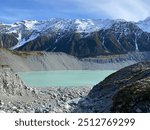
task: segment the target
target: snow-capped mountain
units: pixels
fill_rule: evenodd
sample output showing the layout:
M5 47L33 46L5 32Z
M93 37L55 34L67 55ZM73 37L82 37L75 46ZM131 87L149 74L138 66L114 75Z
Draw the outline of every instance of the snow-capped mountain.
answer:
M132 51L150 51L150 41L149 37L150 27L150 17L145 20L137 23L132 22L128 22L124 20L112 20L108 19L104 20L100 19L96 20L88 19L56 19L55 18L45 21L36 21L26 20L12 24L0 24L0 47L8 48L12 50L38 51L50 51L63 52L79 57L97 56L101 54L115 54L126 53Z
M139 21L136 25L142 29L143 31L148 32L150 33L150 17L147 18L143 21Z
M18 42L15 46L11 47L11 49L15 49L20 47L26 43L33 40L37 38L38 36L47 34L50 32L59 33L57 34L62 33L66 31L73 31L79 33L89 33L93 32L98 31L101 29L106 29L112 26L112 24L116 21L112 20L96 20L86 19L88 20L82 19L81 20L79 19L74 20L68 19L51 19L47 21L36 21L26 20L12 24L4 24L0 25L4 28L1 29L1 33L6 33L10 34L14 33L17 34L17 38Z

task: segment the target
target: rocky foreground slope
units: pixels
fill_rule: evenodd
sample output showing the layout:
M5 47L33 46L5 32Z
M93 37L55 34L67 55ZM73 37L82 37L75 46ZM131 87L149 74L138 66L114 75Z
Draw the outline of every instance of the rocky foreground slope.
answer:
M150 62L142 62L122 69L113 74L109 76L103 81L96 85L95 85L86 98L82 99L79 103L75 110L75 112L126 112L150 112Z
M122 69L111 75L106 78L105 80L94 86L90 92L90 88L42 88L34 89L27 87L13 71L7 66L1 66L0 69L0 112L38 112L42 113L49 112L88 112L92 113L99 112L140 112L150 112L150 62L142 62Z
M14 109L10 107L14 107L13 104L14 102L18 102L22 101L24 102L28 102L32 101L37 98L37 96L34 89L32 89L26 86L23 81L19 78L19 76L13 73L12 69L9 68L9 66L3 65L1 66L0 67L0 110L2 110L4 111L8 109L8 111L12 111L10 110ZM18 111L19 113L19 110Z
M23 81L20 79L18 75L13 73L12 69L9 68L9 66L3 65L1 66L0 67L0 90L1 96L3 95L9 97L9 96L13 98L17 98L18 96L22 97L20 96L32 96L30 97L34 96L32 97L36 96L34 95L34 91L25 85Z

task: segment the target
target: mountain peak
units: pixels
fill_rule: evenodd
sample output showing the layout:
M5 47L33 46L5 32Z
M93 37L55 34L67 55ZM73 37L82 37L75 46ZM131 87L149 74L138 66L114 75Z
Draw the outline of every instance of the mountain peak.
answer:
M148 17L143 21L149 21L150 23L150 16Z
M150 17L147 17L145 20L141 21L140 20L137 24L142 30L146 32L150 32Z

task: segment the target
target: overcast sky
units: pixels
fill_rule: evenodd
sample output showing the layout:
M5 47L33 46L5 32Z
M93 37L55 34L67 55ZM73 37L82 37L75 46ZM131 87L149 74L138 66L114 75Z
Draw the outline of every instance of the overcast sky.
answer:
M7 23L12 23L17 21L26 20L46 20L50 18L69 18L73 19L78 18L82 18L103 19L124 19L130 21L135 21L142 20L149 16L150 16L150 0L0 0L0 22Z

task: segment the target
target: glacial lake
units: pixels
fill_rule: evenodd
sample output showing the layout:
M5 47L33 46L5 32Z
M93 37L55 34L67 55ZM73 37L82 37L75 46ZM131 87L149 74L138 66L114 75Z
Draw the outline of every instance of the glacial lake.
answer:
M106 77L116 71L112 70L90 70L62 70L60 71L44 71L26 72L22 72L18 73L21 78L28 86L35 87L75 87L90 86L92 87L98 83L106 78Z

